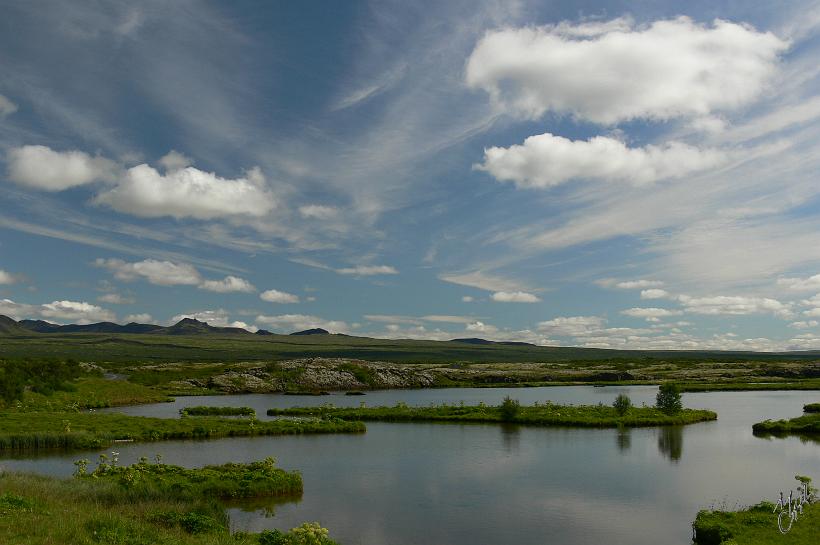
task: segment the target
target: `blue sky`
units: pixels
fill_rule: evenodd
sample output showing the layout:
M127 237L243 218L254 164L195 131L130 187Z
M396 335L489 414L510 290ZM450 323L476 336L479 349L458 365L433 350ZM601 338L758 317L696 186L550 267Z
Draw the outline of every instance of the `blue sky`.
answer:
M442 339L468 336L590 347L776 350L820 347L820 3L656 2L111 2L50 5L14 2L2 9L0 40L0 314L65 323L108 320L168 323L190 315L213 323L288 332L313 326L356 335Z

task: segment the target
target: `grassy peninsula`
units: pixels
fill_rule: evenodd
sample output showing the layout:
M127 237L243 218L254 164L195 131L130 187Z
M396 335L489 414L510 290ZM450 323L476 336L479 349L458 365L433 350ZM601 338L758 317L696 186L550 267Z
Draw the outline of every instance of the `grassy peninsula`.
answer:
M457 422L510 423L539 426L596 427L633 427L689 424L717 419L717 413L705 410L684 409L675 414L668 414L656 408L644 407L633 407L622 415L613 407L600 405L590 406L558 405L547 403L530 406L521 406L511 414L504 411L504 406L492 406L481 404L472 406L452 405L442 405L427 407L412 407L401 403L391 407L338 408L330 406L281 409L268 409L267 414L273 416L308 416L338 419L348 421L424 422Z
M225 506L218 498L254 498L301 494L301 476L276 468L273 459L247 464L231 464L194 469L187 469L158 463L153 465L144 460L131 466L119 467L103 459L92 473L86 473L83 466L74 479L60 479L22 474L0 473L0 542L10 545L48 545L68 543L79 545L304 545L335 545L324 528L316 523L305 524L288 532L273 530L260 533L230 533Z

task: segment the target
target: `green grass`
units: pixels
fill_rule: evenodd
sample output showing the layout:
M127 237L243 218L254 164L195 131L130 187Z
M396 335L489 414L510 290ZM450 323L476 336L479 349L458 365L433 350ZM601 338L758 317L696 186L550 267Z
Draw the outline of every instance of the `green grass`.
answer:
M812 404L808 404L804 405L803 409L805 413L820 413L820 403L810 403Z
M702 392L725 391L766 391L789 390L820 390L820 380L807 379L797 382L793 381L771 382L724 382L720 381L712 382L701 382L679 383L680 392Z
M178 466L159 463L152 464L143 459L138 463L128 466L120 466L109 462L108 457L102 456L100 462L94 471L90 473L80 471L77 477L87 479L103 479L110 480L130 489L146 494L189 499L212 497L227 499L301 495L303 487L301 475L297 472L290 472L277 468L272 457L263 461L244 464L231 463L217 466L207 466L196 469L188 469Z
M238 477L240 481L261 479L265 484L246 492L268 494L279 470L268 466L265 461L254 464L225 466L192 470L147 464L143 474L154 486L123 483L120 475L65 480L33 475L0 473L0 543L7 545L195 545L335 545L317 524L304 525L289 532L266 531L260 534L230 533L224 504L210 496L211 486L220 494L235 491L226 479ZM325 536L312 542L305 539L307 534Z
M42 411L71 411L127 405L162 402L171 400L165 393L123 380L109 380L101 378L88 377L79 379L75 382L73 391L59 391L47 396L32 392L26 392L22 400L13 402L6 408L10 410L21 412Z
M254 409L250 407L206 406L195 406L181 409L179 411L182 416L248 416L255 417L256 413Z
M317 420L287 420L265 421L211 417L203 417L180 419L166 419L131 416L113 413L37 412L0 412L0 450L87 449L94 449L109 446L116 440L153 441L177 439L210 439L224 437L329 433L358 433L366 431L362 422L352 422Z
M794 523L790 531L785 536L779 532L777 524L777 514L773 513L774 505L768 502L763 502L755 506L739 511L724 511L704 510L699 512L693 526L697 536L694 542L697 545L735 544L740 545L817 545L820 534L820 503L804 506L804 512Z
M357 421L420 422L509 422L528 425L586 427L630 427L691 424L716 419L717 415L713 411L686 409L675 415L667 415L652 407L633 408L621 417L614 408L609 406L570 406L547 403L534 406L520 406L513 416L503 414L500 407L480 405L472 406L443 405L427 407L412 407L402 404L391 407L334 408L329 406L282 409L268 409L268 415L311 416Z
M787 420L780 420L776 421L768 420L754 424L753 428L754 434L770 434L774 435L787 434L806 434L813 435L820 434L820 413L813 413Z

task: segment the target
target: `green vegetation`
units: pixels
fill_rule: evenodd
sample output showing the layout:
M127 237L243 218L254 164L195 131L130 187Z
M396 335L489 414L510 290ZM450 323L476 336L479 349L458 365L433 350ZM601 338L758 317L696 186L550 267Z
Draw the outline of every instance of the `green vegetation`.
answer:
M796 390L820 390L820 381L813 379L806 379L798 382L792 381L774 381L758 382L754 381L746 382L733 381L695 382L681 383L679 386L681 392L702 392L725 391L773 391Z
M682 405L681 394L678 386L673 383L664 383L659 388L656 398L656 407L664 413L671 416L679 413L682 409Z
M777 515L774 504L766 501L756 505L736 511L717 510L711 509L699 511L693 524L695 545L738 545L771 545L785 543L799 545L812 545L817 543L817 537L820 533L820 503L805 505L803 512L794 523L788 534L781 534L777 525ZM811 478L796 476L797 480L810 486Z
M265 421L211 417L203 417L184 419L166 419L130 416L112 413L24 412L8 412L2 415L3 425L0 435L0 450L83 449L94 449L107 446L118 440L149 441L176 439L210 439L223 437L328 433L356 433L365 431L365 426L360 422L349 422L325 420L287 420Z
M626 415L632 407L632 402L628 395L621 393L616 398L613 403L613 407L616 411L618 415L622 417Z
M33 392L49 395L58 390L69 390L73 388L70 381L79 377L81 371L78 362L71 360L65 361L53 360L0 360L0 399L7 405L22 399L25 391L29 390Z
M184 408L179 411L182 416L248 416L255 417L256 413L254 409L250 407L231 407L223 406L219 407L213 406L195 406L193 407Z
M142 462L128 468L108 468L95 478L89 476L67 480L20 474L0 473L0 543L11 545L203 545L334 545L323 528L316 524L305 524L288 532L267 531L260 534L230 533L224 505L212 495L255 494L267 495L287 489L288 482L296 483L299 476L275 468L269 460L246 465L234 464L191 470ZM248 483L246 487L234 488L233 481ZM141 480L129 482L131 474L137 474Z
M820 403L812 403L810 404L806 404L803 408L804 412L809 413L820 413Z
M7 406L8 410L19 412L48 411L74 411L128 405L170 401L169 397L163 393L140 385L121 380L110 380L93 377L82 378L71 384L72 388L67 391L57 391L50 395L46 395L28 391L24 395L22 399L14 402Z
M589 427L627 427L689 424L716 419L717 415L713 411L685 409L674 415L669 415L655 408L635 408L622 417L613 407L600 405L596 406L576 406L556 405L548 402L531 406L520 406L513 418L506 420L501 406L488 406L481 404L476 406L444 405L425 407L411 407L401 403L393 407L353 408L337 408L330 406L281 409L268 409L267 415L312 416L358 421L418 422L422 421L445 422L510 422L527 425Z
M504 400L499 408L499 412L503 421L508 422L514 422L520 411L520 401L511 399L509 396L505 396Z
M246 464L231 463L217 466L207 466L196 469L188 469L178 466L159 463L151 464L144 458L137 463L129 466L119 466L116 462L116 457L110 460L107 456L101 455L97 468L91 473L86 472L86 460L77 461L77 477L89 479L108 479L146 495L160 495L191 499L203 497L232 498L249 498L271 496L290 496L302 494L302 480L299 473L285 471L276 467L274 458L268 458L263 461Z
M820 434L820 414L816 413L808 414L788 420L780 420L776 421L768 420L754 424L753 428L754 434L764 435L769 434L773 435L790 434Z

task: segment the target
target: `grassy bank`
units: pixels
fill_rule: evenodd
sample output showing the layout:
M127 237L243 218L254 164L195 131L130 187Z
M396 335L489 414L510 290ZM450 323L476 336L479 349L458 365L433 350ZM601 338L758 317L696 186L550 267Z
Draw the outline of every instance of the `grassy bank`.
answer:
M308 543L319 545L335 545L318 524L305 525L289 532L267 531L260 534L230 533L224 506L209 494L213 488L222 496L228 489L220 488L225 481L220 474L231 475L231 481L262 480L265 484L247 492L268 495L280 471L266 461L254 464L223 466L198 470L177 470L170 466L145 464L142 484L123 481L124 474L111 473L117 477L61 479L21 474L0 474L0 543L11 545L52 545L56 544L95 545L297 545Z
M786 420L777 420L779 421L768 420L754 424L753 427L754 434L771 434L775 435L784 434L820 434L820 413L813 413Z
M85 449L94 449L108 446L117 440L150 441L177 439L210 439L224 437L329 433L353 433L365 431L365 426L360 422L317 420L291 421L287 420L274 421L242 420L213 417L202 417L186 419L166 419L131 416L113 413L35 412L6 412L0 414L2 425L0 429L0 450Z
M804 405L803 409L805 413L820 413L820 403L810 403L812 404L808 404Z
M718 545L722 544L753 545L773 545L778 544L815 545L820 535L820 503L804 506L804 512L794 523L788 534L784 535L779 532L777 524L777 514L773 513L774 504L767 502L762 503L743 510L733 512L705 510L699 512L693 526L696 538L693 542L697 545Z
M268 410L268 415L309 416L355 421L421 422L506 422L529 425L549 426L596 427L632 427L688 424L716 419L717 415L713 411L686 409L674 415L668 415L654 408L643 407L630 409L623 417L611 406L570 406L547 403L533 406L520 406L513 416L504 414L501 407L481 405L471 406L442 405L427 407L412 407L402 404L391 407L336 408L327 406Z
M76 411L88 409L170 401L169 397L165 393L144 386L123 380L112 380L96 377L85 377L78 380L72 384L73 388L69 391L59 391L46 395L29 391L25 392L22 400L12 402L7 405L6 409L20 412L35 411Z
M820 381L815 379L805 379L807 380L795 381L765 382L743 381L721 382L722 381L708 382L698 382L680 383L680 390L683 392L702 392L725 391L767 391L790 390L820 390Z
M199 406L184 408L179 410L181 416L248 416L255 417L256 413L254 409L249 407L233 407Z

